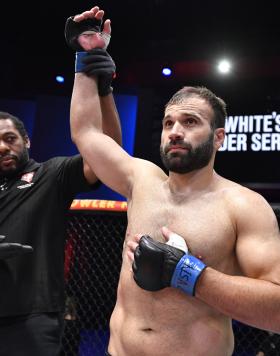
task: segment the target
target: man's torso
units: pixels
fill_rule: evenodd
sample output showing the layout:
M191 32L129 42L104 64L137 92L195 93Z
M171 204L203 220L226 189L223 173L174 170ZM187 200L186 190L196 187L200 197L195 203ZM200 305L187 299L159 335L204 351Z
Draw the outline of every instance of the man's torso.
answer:
M111 338L109 351L113 356L126 355L169 355L173 354L192 355L222 356L231 355L233 347L233 338L230 319L219 313L193 297L187 296L181 292L172 288L167 288L158 292L147 292L138 287L132 278L131 263L123 251L123 264L119 283L117 303L111 319ZM128 206L128 226L126 240L132 239L134 234L139 233L148 234L155 239L164 242L160 230L161 226L166 226L181 236L185 237L190 253L202 259L205 264L227 274L235 275L240 273L235 253L236 235L236 227L232 210L229 203L230 196L241 189L238 185L219 177L212 187L203 191L194 191L187 193L171 193L167 185L167 180L159 176L149 181L141 179L134 186L132 198ZM157 350L154 354L150 350Z

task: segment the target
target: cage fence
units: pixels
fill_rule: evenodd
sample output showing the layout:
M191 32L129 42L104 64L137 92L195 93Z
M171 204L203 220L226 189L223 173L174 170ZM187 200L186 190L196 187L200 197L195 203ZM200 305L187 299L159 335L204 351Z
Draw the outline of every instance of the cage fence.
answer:
M66 293L64 318L65 322L65 328L62 343L62 349L61 356L104 356L109 341L109 320L115 304L118 281L122 258L122 251L127 221L125 202L102 201L83 201L75 200L69 213L65 251L65 289ZM233 328L235 336L235 347L233 356L280 356L280 335L257 329L233 320Z

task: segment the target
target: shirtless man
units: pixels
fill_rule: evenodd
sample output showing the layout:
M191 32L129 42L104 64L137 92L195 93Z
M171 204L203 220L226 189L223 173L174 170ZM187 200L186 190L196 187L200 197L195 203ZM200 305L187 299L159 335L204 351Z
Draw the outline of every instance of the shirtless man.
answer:
M233 353L234 342L231 322L232 318L259 328L280 332L280 245L278 224L272 209L262 196L220 176L214 170L215 154L223 142L225 134L224 125L226 114L225 103L206 88L194 87L185 87L176 93L166 105L162 123L161 153L163 161L169 171L169 175L153 163L132 157L101 131L102 117L96 77L76 72L71 104L71 126L72 138L82 155L102 182L128 199L128 224L123 253L123 262L120 275L116 304L110 320L110 337L108 353L113 356L166 356L175 355L198 356L229 356ZM148 234L154 241L165 242L174 232L184 237L192 259L201 265L201 270L196 277L191 290L186 291L166 285L156 291L148 291L138 286L132 273L131 260L141 234ZM86 16L97 17L104 12L95 6ZM140 278L144 279L155 271L147 269ZM157 260L150 267L158 269ZM153 280L151 289L158 282Z

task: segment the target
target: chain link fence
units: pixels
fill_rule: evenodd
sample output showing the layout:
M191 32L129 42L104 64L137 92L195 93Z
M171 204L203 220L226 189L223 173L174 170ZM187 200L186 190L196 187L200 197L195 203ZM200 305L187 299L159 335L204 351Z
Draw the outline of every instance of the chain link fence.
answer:
M74 210L70 211L68 226L68 237L65 250L65 273L66 293L65 330L63 340L63 350L61 356L104 356L107 347L109 335L109 319L115 304L118 281L121 265L123 241L127 224L126 211L110 211L104 210ZM233 328L235 335L235 347L234 356L280 356L280 335L253 328L233 320Z

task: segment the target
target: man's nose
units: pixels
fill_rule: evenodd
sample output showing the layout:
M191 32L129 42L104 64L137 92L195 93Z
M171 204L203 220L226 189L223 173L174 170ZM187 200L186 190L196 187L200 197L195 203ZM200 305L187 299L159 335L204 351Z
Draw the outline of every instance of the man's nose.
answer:
M182 126L177 122L176 121L172 128L169 134L169 139L171 140L182 139L184 136L184 132Z
M4 153L9 151L9 147L8 146L5 142L6 141L0 140L0 153Z

